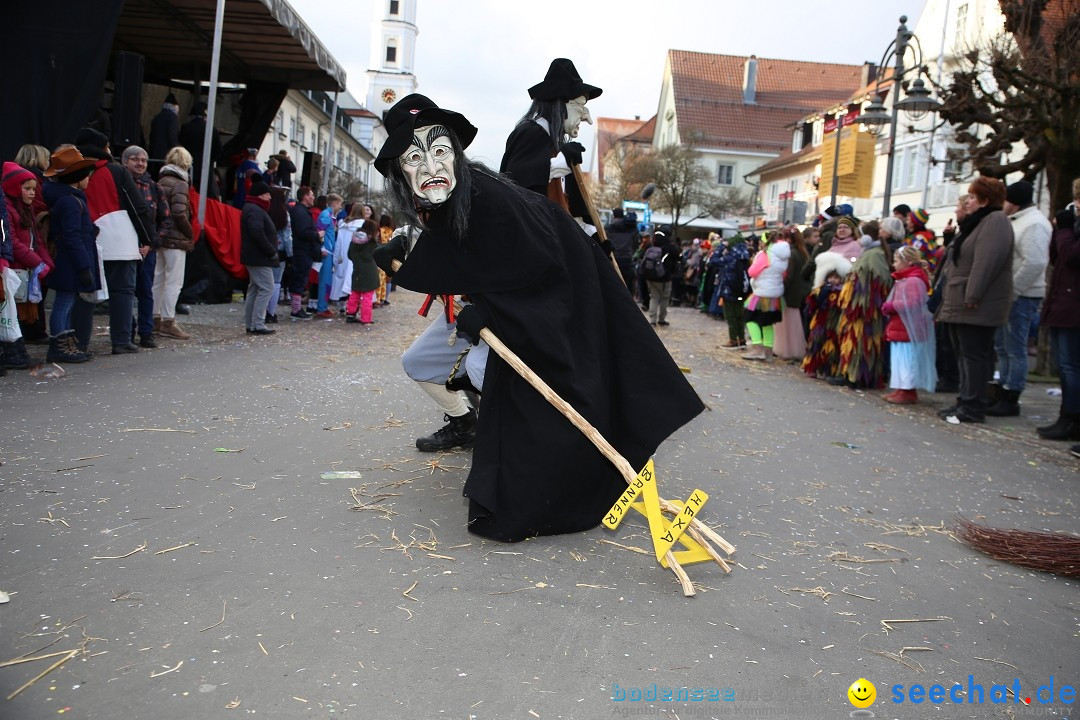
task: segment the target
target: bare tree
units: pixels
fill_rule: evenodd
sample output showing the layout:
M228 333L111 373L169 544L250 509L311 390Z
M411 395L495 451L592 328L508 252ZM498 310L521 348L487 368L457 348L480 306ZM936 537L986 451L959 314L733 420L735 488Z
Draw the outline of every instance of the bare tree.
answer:
M956 139L964 146L965 154L980 174L999 178L1020 171L1026 180L1034 180L1040 171L1045 171L1053 209L1060 209L1071 201L1071 181L1080 174L1080 0L999 0L1007 33L989 41L984 47L971 48L945 85L939 88L944 105L940 116L954 127ZM1007 163L1001 159L1019 149L1024 146L1023 155Z
M609 149L604 158L605 171L602 185L597 195L604 207L614 208L620 206L623 200L640 198L641 190L646 182L641 179L643 173L635 168L650 152L637 143L620 142L616 139L609 143Z
M721 217L745 210L749 200L748 196L734 187L717 190L708 169L701 162L701 154L692 144L686 145L670 145L645 156L632 166L631 180L641 182L654 182L657 188L651 204L658 209L670 212L672 216L672 233L677 236L679 227L704 217ZM683 214L692 214L690 218L684 224Z

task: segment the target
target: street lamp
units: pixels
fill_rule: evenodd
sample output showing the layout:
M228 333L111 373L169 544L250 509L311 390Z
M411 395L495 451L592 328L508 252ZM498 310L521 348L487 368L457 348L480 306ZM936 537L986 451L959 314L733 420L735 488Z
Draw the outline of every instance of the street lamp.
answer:
M906 26L907 16L901 16L896 37L886 50L878 66L875 97L857 120L873 135L878 135L887 124L890 129L882 217L889 217L898 114L901 109L914 122L943 107L934 99L920 76L926 70L922 63L923 58L920 44L917 37ZM893 99L891 116L885 109L884 102L890 89L884 85L886 65L890 60L894 61L892 72ZM904 77L913 71L915 78L907 92L907 97L901 100L900 95L904 87ZM911 64L907 65L909 50Z

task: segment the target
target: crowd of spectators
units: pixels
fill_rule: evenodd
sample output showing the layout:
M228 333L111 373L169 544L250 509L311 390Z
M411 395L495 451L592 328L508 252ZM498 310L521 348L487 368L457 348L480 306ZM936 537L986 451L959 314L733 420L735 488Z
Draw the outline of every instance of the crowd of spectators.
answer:
M768 362L775 357L797 362L807 376L838 386L871 390L890 388L881 398L895 404L919 403L918 390L956 394L956 401L937 413L951 423L985 423L988 418L1018 416L1039 325L1048 327L1053 359L1061 379L1062 405L1058 420L1037 430L1040 437L1059 440L1080 439L1080 231L1074 208L1080 201L1080 179L1073 186L1075 201L1049 221L1035 205L1032 183L1022 180L1008 185L989 177L977 177L969 186L939 239L927 226L928 212L899 205L890 217L860 223L848 205L827 208L805 231L792 225L758 235L722 238L715 234L677 246L670 239L671 229L663 225L652 234L633 234L637 245L629 259L628 284L655 326L666 326L668 304L689 304L726 323L728 336L724 348L745 353L744 358ZM619 217L608 227L609 236L618 233L627 218ZM658 277L656 257L663 268Z

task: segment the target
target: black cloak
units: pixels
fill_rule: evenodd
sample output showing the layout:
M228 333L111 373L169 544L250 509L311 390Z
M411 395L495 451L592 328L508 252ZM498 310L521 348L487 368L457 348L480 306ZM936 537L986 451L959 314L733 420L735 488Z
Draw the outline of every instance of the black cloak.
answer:
M587 222L592 222L588 208L572 173L565 177L565 192L562 191L562 184L559 180L549 181L550 161L553 156L551 137L541 125L534 121L525 121L518 124L508 138L499 170L521 186L548 197L568 210L572 216L582 218ZM553 185L557 190L549 189Z
M642 468L662 441L705 409L702 403L636 305L602 251L563 210L541 196L504 183L482 171L468 170L475 178L467 239L460 244L451 238L439 208L430 215L428 225L394 279L401 286L421 293L467 295L484 315L488 328L586 419L636 468ZM596 526L627 485L615 468L576 428L492 350L486 370L472 467L463 491L470 500L470 532L512 543L533 536L581 531Z

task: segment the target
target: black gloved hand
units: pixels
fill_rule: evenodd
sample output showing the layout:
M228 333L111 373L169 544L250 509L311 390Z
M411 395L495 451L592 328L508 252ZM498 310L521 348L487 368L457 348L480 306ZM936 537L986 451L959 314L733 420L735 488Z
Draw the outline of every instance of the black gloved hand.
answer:
M575 141L563 143L560 147L560 149L569 166L582 164L583 154L585 150L584 146Z
M83 269L79 271L80 288L81 287L92 289L94 285L94 280L93 275L89 269Z
M594 234L593 237L606 255L610 257L614 257L614 246L610 240L605 240L601 241L598 234Z
M480 331L485 328L487 324L482 312L473 304L462 306L461 310L456 316L457 335L466 339L473 345L478 345L480 341Z
M407 254L405 243L405 235L393 236L390 241L385 244L377 246L373 252L373 258L378 267L383 270L387 277L393 277L394 271L392 264L395 260L402 263L406 260Z

